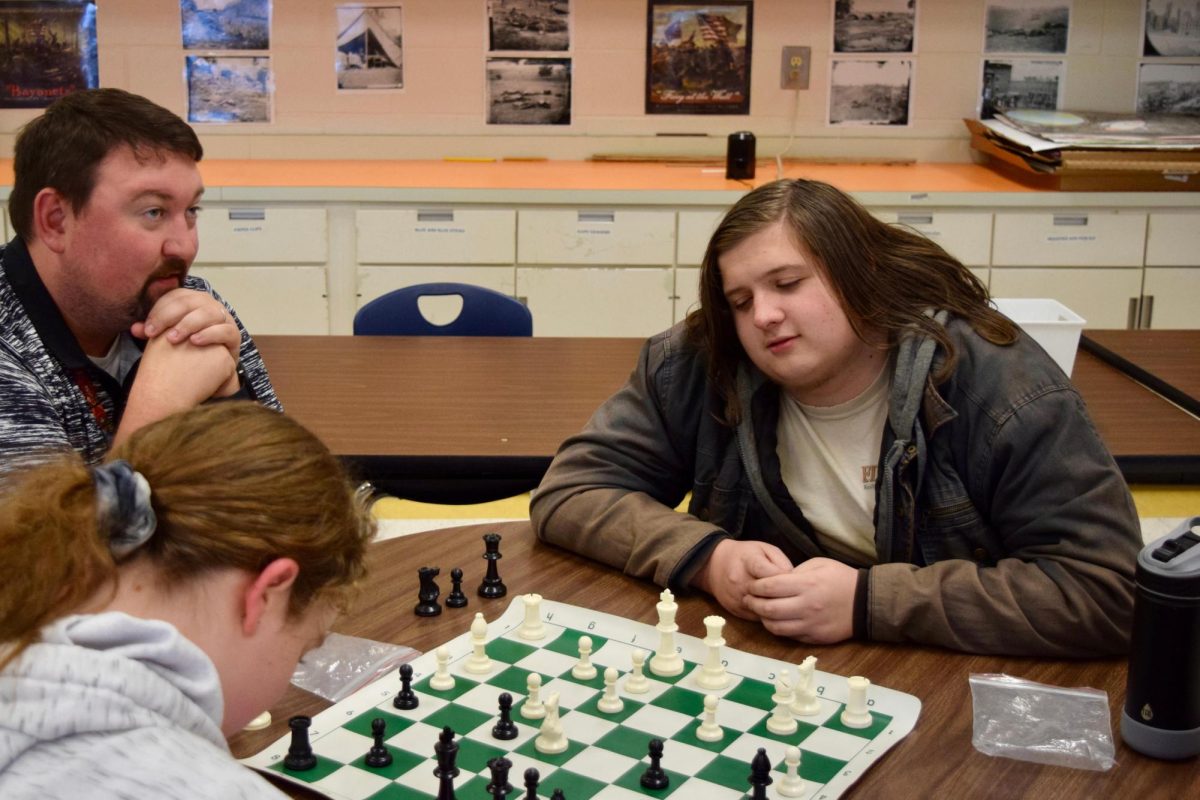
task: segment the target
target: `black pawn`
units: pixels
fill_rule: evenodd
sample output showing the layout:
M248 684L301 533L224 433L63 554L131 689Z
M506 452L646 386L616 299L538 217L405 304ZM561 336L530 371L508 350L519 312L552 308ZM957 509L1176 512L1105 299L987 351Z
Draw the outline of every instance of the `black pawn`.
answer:
M539 800L537 793L537 788L539 783L540 777L539 771L535 767L530 767L524 771L524 784L526 792L524 800Z
M490 793L493 800L504 800L513 789L512 785L508 781L508 775L512 765L511 761L504 757L492 758L487 762L491 772L491 780L485 790Z
M439 574L440 570L434 567L421 567L418 571L420 584L419 591L419 601L414 610L417 615L425 617L439 615L442 611L441 605L437 601L440 591L434 579Z
M468 598L462 590L461 586L463 578L463 571L457 567L452 569L450 574L451 578L452 586L451 590L445 600L445 606L452 608L458 608L465 607L468 603Z
M565 800L565 796L563 790L560 788L555 788L551 796L551 800Z
M419 701L416 693L412 690L411 685L413 674L413 670L410 664L406 663L399 666L399 673L401 680L401 688L393 700L393 704L395 708L403 710L411 710L418 707Z
M316 766L317 760L313 752L309 739L309 728L312 720L306 716L296 716L289 719L288 725L291 731L291 740L288 752L284 760L284 767L292 771L304 771L312 769Z
M650 764L640 778L640 784L646 789L659 790L667 788L669 784L669 775L662 769L660 764L663 752L663 743L662 739L652 738L649 743L648 752L650 760Z
M393 761L393 757L383 742L386 728L386 721L382 718L374 718L371 724L374 742L365 758L366 765L373 768L381 768L390 765Z
M486 598L499 598L506 595L507 589L499 575L497 562L502 556L498 549L502 537L494 532L482 536L485 543L485 553L483 557L487 562L486 574L478 590L478 594Z
M513 701L512 695L506 692L501 694L498 699L500 716L498 721L492 729L492 736L497 739L504 740L510 740L516 738L519 732L517 727L511 718L511 712Z
M772 765L766 753L765 748L759 748L750 765L751 769L749 780L752 787L751 800L767 800L766 787L773 782L771 775Z
M437 800L456 800L453 785L453 780L459 773L456 763L459 746L454 740L454 732L449 726L445 726L434 746L437 764L433 774L439 779L439 787Z

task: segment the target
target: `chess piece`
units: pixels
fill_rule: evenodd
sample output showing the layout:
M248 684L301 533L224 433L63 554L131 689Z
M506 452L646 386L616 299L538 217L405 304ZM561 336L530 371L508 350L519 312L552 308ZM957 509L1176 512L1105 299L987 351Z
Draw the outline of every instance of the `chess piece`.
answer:
M439 780L439 787L437 800L456 800L452 781L459 773L456 763L459 746L454 739L454 731L448 726L444 726L434 747L437 765L433 773Z
M630 694L643 694L649 690L649 680L645 677L644 670L646 652L641 649L634 649L631 654L632 670L626 679L624 686L625 691Z
M492 666L491 661L486 652L487 623L482 612L477 612L470 628L471 640L473 651L464 664L465 671L472 674L485 674L491 671Z
M545 704L540 700L541 676L537 673L530 673L527 677L527 698L520 710L521 716L530 719L542 719L545 715Z
M449 651L444 645L438 647L435 652L436 665L435 672L429 682L429 688L436 691L451 691L455 686L455 680L449 671Z
M524 621L517 631L518 637L525 640L534 641L543 639L546 635L545 628L540 617L540 605L543 598L538 594L527 594L522 596L525 608Z
M649 742L648 751L650 763L640 778L640 784L645 788L653 790L660 790L669 787L669 776L661 766L661 760L663 752L663 741L653 737Z
M870 682L867 678L860 676L854 676L847 679L848 689L848 702L840 717L842 723L848 727L859 729L869 727L872 723L872 718L867 705L866 695Z
M787 669L783 669L776 680L776 689L771 699L775 705L772 714L767 718L766 726L769 732L779 735L789 735L796 732L798 725L792 714L791 707L794 701L794 694L790 682L790 676Z
M511 711L513 703L512 695L506 692L499 695L498 702L500 715L498 722L492 727L492 736L497 739L504 740L510 740L516 738L519 730L511 718Z
M801 716L812 715L820 712L820 705L817 699L815 681L815 667L817 660L815 656L807 656L798 667L797 680L794 690L794 698L791 710L794 715Z
M399 670L401 682L401 688L393 700L394 707L403 710L411 710L417 708L419 704L419 699L411 687L413 672L411 664L405 663L400 665Z
M503 756L489 760L487 764L491 772L491 779L485 789L494 800L504 800L514 787L508 782L508 775L512 765L511 761Z
M288 752L284 760L285 768L292 771L306 771L314 768L317 763L317 759L313 752L309 739L309 730L311 723L311 718L304 716L295 716L290 718L288 723L291 733L291 739Z
M558 705L559 699L558 693L554 693L545 701L546 713L539 734L534 741L535 750L544 754L558 754L564 752L568 746L568 741L565 735L560 718Z
M441 615L442 610L441 606L437 601L440 591L434 579L441 571L435 567L421 567L418 571L420 583L419 594L419 601L414 610L417 615L425 617Z
M784 761L786 769L785 777L781 778L776 790L778 794L784 797L801 797L805 794L803 781L799 776L799 769L801 762L801 750L795 746L790 746L786 748Z
M485 553L483 557L487 562L486 574L478 590L480 596L491 599L499 598L507 595L507 590L498 573L498 561L502 556L499 551L500 535L496 533L490 533L483 536L485 544Z
M616 685L619 675L618 670L612 666L605 668L604 679L605 686L603 696L598 700L597 707L599 711L609 714L620 713L624 707L624 703L618 695Z
M445 601L445 605L450 608L458 608L465 607L468 603L468 598L462 590L463 572L460 568L455 567L451 571L451 590L447 596Z
M707 634L703 641L707 648L706 662L696 676L696 682L702 688L710 690L720 689L729 685L730 678L722 662L721 653L721 648L725 643L722 632L725 621L723 617L712 615L704 618Z
M720 741L724 736L724 731L716 721L716 711L719 701L718 695L709 694L704 697L704 718L696 733L696 737L702 741L711 742Z
M255 731L265 729L271 725L272 719L270 711L263 711L246 725L244 730L249 731Z
M658 650L650 661L650 669L652 673L662 676L670 676L679 675L683 669L683 660L675 649L674 634L679 628L674 621L678 607L670 590L666 588L660 595L660 601L656 606L660 622L655 626L661 636Z
M579 636L578 643L579 660L572 668L571 675L578 680L590 680L596 677L597 673L596 667L590 663L590 656L592 649L592 639L588 636Z
M392 763L393 757L383 742L386 728L386 721L382 718L374 718L371 725L374 743L365 758L365 763L368 767L377 768L386 767Z
M763 747L758 749L750 764L751 773L748 779L752 787L750 795L751 800L767 800L766 787L773 782L771 777L772 765Z
M555 788L551 795L551 800L565 800L565 796L563 790L560 788Z
M526 789L524 800L539 800L537 790L540 779L539 771L535 767L530 767L524 771L524 785Z

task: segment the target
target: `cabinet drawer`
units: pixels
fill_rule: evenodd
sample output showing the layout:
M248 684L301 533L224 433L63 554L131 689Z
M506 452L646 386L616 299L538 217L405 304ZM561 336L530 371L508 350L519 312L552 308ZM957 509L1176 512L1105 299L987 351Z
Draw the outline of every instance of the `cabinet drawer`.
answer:
M1154 212L1149 215L1145 264L1149 266L1200 266L1200 212Z
M666 329L672 324L673 306L672 296L674 277L671 268L630 268L520 267L517 271L517 296L525 300L533 316L534 336L625 337L645 337Z
M992 213L982 213L915 210L873 210L873 214L879 219L890 224L898 224L914 230L932 240L964 264L970 266L985 266L989 264L992 240Z
M491 289L511 296L515 296L515 270L511 265L506 267L466 266L462 267L442 266L368 266L358 268L356 308L360 308L372 300L393 290L423 283L449 282L471 284Z
M209 208L200 214L198 223L200 246L196 264L326 264L328 256L327 211L322 208L282 208L240 206Z
M995 217L992 266L1141 266L1143 262L1147 213L1072 211L1020 213L996 212Z
M213 287L234 309L250 334L326 334L330 333L328 300L326 293L326 272L324 267L255 266L251 267L195 267L191 273L207 279Z
M512 264L515 253L515 209L494 209L415 208L411 209L378 209L360 210L356 213L357 259L360 264Z
M1141 293L1143 270L1139 268L1115 269L1068 268L1064 269L1032 269L992 268L989 289L993 296L1008 298L1051 298L1057 300L1085 319L1087 328L1124 328L1128 327L1131 301L1135 302Z
M668 211L634 211L607 209L572 210L523 210L518 215L518 261L523 264L663 265L672 265L675 253L675 213Z
M700 266L709 241L718 224L725 214L725 210L707 210L705 211L680 211L678 217L677 265L690 266Z

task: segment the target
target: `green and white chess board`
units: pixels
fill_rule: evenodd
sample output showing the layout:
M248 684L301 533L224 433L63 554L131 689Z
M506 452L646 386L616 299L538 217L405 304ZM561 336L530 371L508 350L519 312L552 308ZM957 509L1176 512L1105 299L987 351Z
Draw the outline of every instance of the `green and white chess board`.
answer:
M285 737L243 763L280 774L338 800L377 800L437 797L434 745L444 725L452 728L459 744L455 790L459 800L488 798L489 760L502 755L512 761L510 800L524 796L523 773L531 766L540 770L539 795L547 797L560 787L568 800L632 800L649 796L693 800L735 800L749 793L750 760L761 746L777 769L767 795L776 799L786 747L796 745L802 752L803 799L822 800L836 798L915 726L921 702L913 696L872 684L867 697L872 724L859 730L845 726L838 719L847 699L847 677L815 671L819 713L797 718L797 732L779 736L767 730L777 674L787 668L795 678L796 665L723 647L721 653L731 680L725 688L711 692L698 688L694 674L705 662L709 649L699 638L676 632L673 640L684 661L684 672L671 678L654 675L648 663L661 638L654 626L548 600L539 606L546 633L541 641L529 642L516 636L526 612L519 596L500 617L489 622L486 651L493 664L490 673L474 676L463 668L473 649L469 631L446 643L455 687L446 691L431 690L428 683L436 668L435 652L428 652L412 662L419 707L409 711L396 710L391 703L401 684L395 671L314 717L309 736L319 763L313 770L295 773L282 766L291 738ZM534 744L541 722L521 716L530 671L542 676L541 700L558 692L561 722L570 746L557 756L540 753ZM669 787L655 791L639 786L651 737L665 742L661 765L670 777ZM377 769L365 766L365 756L373 744L371 722L379 716L387 722L385 742L393 757L392 765ZM704 716L703 699L709 692L720 696L716 717L725 734L719 742L705 742L695 736ZM506 742L492 737L491 730L498 718L498 697L505 691L514 697L512 718L520 734ZM647 693L629 694L622 688L636 648L646 650ZM585 682L571 677L581 635L591 637L597 676ZM616 715L598 711L608 665L619 669L618 692L625 705ZM463 614L465 630L474 615Z

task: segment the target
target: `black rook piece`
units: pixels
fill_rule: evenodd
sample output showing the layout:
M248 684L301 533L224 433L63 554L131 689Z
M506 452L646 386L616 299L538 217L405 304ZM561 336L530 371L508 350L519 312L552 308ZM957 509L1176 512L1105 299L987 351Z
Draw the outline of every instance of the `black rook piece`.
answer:
M491 730L494 738L502 740L510 740L516 738L519 732L517 727L511 718L511 712L513 701L512 695L506 692L499 695L498 702L500 715L498 721Z
M417 708L419 704L418 697L411 687L413 672L411 664L406 663L399 666L399 673L401 680L401 688L393 700L393 704L395 708L403 710L411 710Z
M772 766L764 748L759 748L751 763L751 773L749 777L749 781L752 787L751 800L767 800L766 787L772 783L771 772Z
M463 572L460 568L454 567L450 573L452 587L444 602L446 606L452 608L458 608L465 607L468 603L468 598L462 590L461 586L463 578Z
M530 767L524 771L524 784L526 788L526 794L524 800L539 800L537 793L537 788L539 783L540 777L539 771L535 767Z
M485 553L483 557L487 562L487 569L486 574L478 590L478 594L486 598L499 598L506 595L507 589L499 575L497 562L502 556L498 549L502 537L496 533L490 533L483 536L485 544Z
M488 765L491 771L491 780L486 789L494 800L504 800L514 787L508 782L508 775L512 765L511 761L504 757L499 757L488 760Z
M386 767L392 763L393 757L383 742L386 728L386 721L382 718L374 718L371 724L374 742L365 758L365 762L368 767L377 768Z
M419 592L419 601L414 610L417 615L426 617L439 615L442 611L441 605L437 602L440 592L435 580L440 571L437 567L421 567L418 571L420 583Z
M648 752L650 764L641 777L640 782L643 787L654 790L659 790L669 787L669 775L662 769L660 764L663 752L663 743L662 739L652 738L649 743Z
M309 739L309 728L312 720L306 716L296 716L289 719L289 727L291 731L291 740L288 752L284 760L284 765L288 770L297 771L304 771L312 769L317 765L317 759L313 753Z
M435 777L439 778L439 787L437 800L456 800L453 785L453 780L459 773L456 763L459 746L454 740L454 732L449 726L445 726L434 746L436 756L437 766L434 771Z

